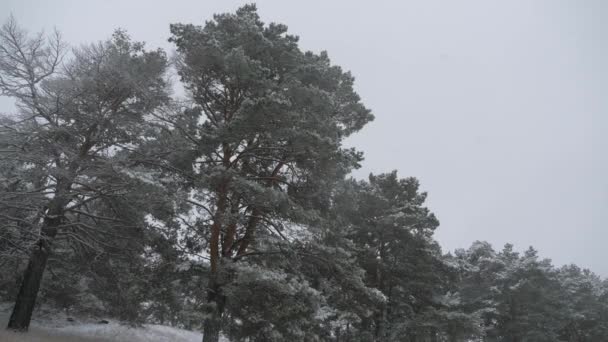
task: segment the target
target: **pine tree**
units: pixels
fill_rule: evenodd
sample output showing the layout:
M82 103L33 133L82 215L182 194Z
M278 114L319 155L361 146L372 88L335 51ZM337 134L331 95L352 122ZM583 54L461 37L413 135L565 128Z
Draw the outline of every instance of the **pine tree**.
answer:
M21 166L22 188L9 194L11 203L30 203L23 210L28 211L27 220L5 216L9 221L29 227L33 231L38 232L8 326L12 329L27 330L46 265L53 248L53 242L59 233L69 232L77 237L87 236L87 231L97 229L78 219L84 217L100 221L114 221L87 211L92 201L108 200L129 192L128 179L121 171L121 153L136 144L144 130L144 116L166 101L164 75L166 59L161 51L146 52L140 43L131 42L125 33L118 31L111 40L77 50L67 59L64 45L58 34L48 42L42 34L30 38L11 18L0 30L0 88L3 94L15 98L19 109L18 116L4 119L3 134L11 139L10 148L2 151L1 160L16 163Z
M363 319L359 326L362 335L368 334L368 338L379 341L413 340L422 336L426 337L438 335L438 325L432 328L430 322L423 322L438 303L433 299L443 291L442 287L447 280L438 246L432 239L432 233L439 223L433 214L423 205L427 194L419 192L419 182L413 178L399 179L396 172L386 174L370 175L369 182L350 182L337 199L337 207L348 220L349 228L349 237L356 247L358 264L366 271L366 285L381 292L386 300L378 307L373 309L373 314Z
M207 318L205 322L204 341L217 341L227 298L224 288L223 271L244 272L230 266L234 261L244 261L255 253L275 253L276 241L289 240L286 230L297 225L305 229L318 219L317 209L328 196L323 194L360 161L360 153L341 147L342 140L372 119L370 111L361 104L359 97L353 90L353 76L332 65L326 53L316 54L299 50L297 37L287 34L287 27L280 24L263 25L253 4L237 9L236 14L219 14L203 26L176 24L171 26L172 39L178 50L178 72L193 102L193 107L173 115L166 115L159 119L169 124L183 140L182 152L173 154L160 166L174 171L186 180L187 202L203 211L198 231L203 232L210 259Z

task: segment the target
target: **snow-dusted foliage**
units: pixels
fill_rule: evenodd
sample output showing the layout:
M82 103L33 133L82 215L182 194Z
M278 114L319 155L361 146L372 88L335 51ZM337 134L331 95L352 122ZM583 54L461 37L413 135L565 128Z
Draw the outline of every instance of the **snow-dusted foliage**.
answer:
M169 63L163 50L150 51L118 29L111 39L68 52L59 36L28 35L11 19L0 30L0 93L16 99L19 112L0 116L0 300L17 300L7 321L11 329L27 331L32 313L47 305L66 316L60 327L34 325L31 334L0 333L0 341L17 336L54 340L189 341L217 342L225 337L232 341L481 342L608 341L608 284L592 273L572 265L556 268L532 248L520 254L509 244L500 252L484 241L444 256L433 235L440 222L425 204L426 196L415 177L399 178L396 171L370 175L366 181L346 178L362 159L362 153L342 144L374 118L354 89L354 76L332 63L327 53L302 51L298 39L282 24L262 22L255 5L245 5L233 13L218 14L202 25L172 24L169 31L177 52L173 64L188 98L171 98L166 71ZM95 323L67 321L68 317L99 317Z

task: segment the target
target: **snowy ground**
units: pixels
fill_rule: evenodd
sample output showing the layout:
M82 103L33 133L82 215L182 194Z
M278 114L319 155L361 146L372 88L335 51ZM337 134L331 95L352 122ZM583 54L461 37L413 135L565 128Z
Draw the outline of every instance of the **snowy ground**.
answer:
M120 324L111 320L109 324L100 324L89 321L79 321L69 322L66 315L61 313L55 313L51 315L35 315L30 327L30 331L26 333L17 333L5 330L8 320L10 307L6 305L0 305L0 341L5 342L74 342L78 341L89 342L108 342L112 341L127 342L201 342L203 337L200 333L159 325L146 325L136 328Z

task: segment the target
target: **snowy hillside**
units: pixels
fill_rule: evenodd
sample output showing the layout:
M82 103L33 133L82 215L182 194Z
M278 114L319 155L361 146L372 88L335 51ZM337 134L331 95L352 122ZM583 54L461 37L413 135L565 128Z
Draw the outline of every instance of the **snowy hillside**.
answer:
M16 333L5 330L9 315L8 306L0 306L0 341L5 342L70 342L74 341L97 342L108 342L112 341L129 342L199 342L203 339L200 333L159 325L147 325L135 328L112 321L108 324L80 321L69 322L66 315L55 313L52 317L48 315L39 315L33 319L29 333Z

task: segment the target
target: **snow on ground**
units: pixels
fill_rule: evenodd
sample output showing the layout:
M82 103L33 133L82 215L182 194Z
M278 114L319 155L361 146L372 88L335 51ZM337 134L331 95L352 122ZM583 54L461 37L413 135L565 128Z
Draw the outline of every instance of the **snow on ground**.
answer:
M140 327L133 327L110 320L109 325L77 320L73 322L67 321L67 315L60 313L55 313L51 316L36 315L27 333L19 333L5 330L11 308L3 304L0 308L0 341L5 342L75 342L79 341L86 342L201 342L203 337L200 333L159 325L144 325Z

